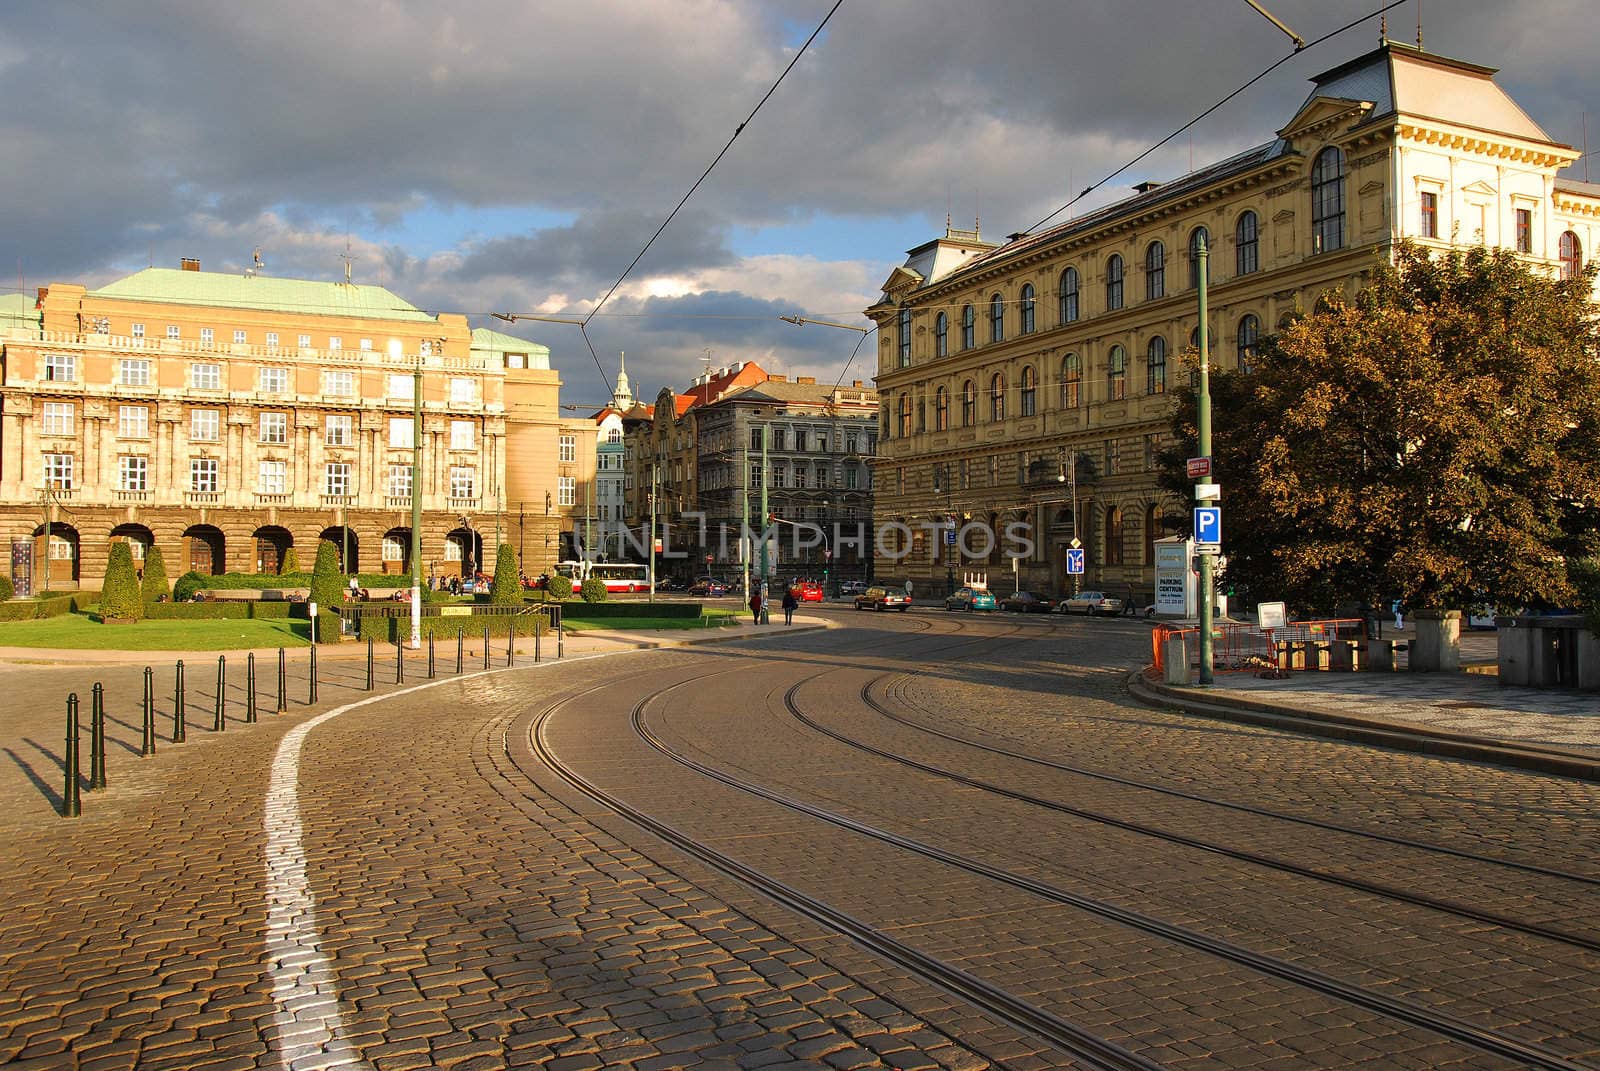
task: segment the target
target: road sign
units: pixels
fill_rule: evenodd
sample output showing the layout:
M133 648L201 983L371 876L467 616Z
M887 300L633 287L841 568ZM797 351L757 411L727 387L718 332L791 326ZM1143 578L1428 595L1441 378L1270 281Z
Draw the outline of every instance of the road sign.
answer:
M1080 541L1076 537L1070 541L1070 546L1075 549L1079 548L1081 545Z
M1066 550L1066 572L1070 575L1076 575L1083 574L1085 570L1085 553L1083 549L1075 548Z
M1205 482L1195 484L1194 494L1197 501L1214 501L1220 499L1221 490L1220 484L1212 482Z
M944 529L944 544L947 546L954 546L957 542L957 530L952 526Z
M708 565L714 562L714 554L708 554L705 559Z
M1194 511L1194 539L1197 545L1220 545L1222 541L1222 511L1220 507L1196 507Z
M1200 479L1212 476L1212 457L1206 456L1187 459L1186 464L1187 475L1189 479Z

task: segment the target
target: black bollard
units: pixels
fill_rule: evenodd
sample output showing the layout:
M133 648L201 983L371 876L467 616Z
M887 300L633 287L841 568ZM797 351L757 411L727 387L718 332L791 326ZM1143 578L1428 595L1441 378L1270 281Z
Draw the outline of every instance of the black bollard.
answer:
M564 634L562 625L559 615L556 622L557 639L558 643L557 656L559 660L564 657Z
M91 711L90 772L88 789L92 790L106 787L105 772L104 688L100 682L94 682L91 694Z
M65 748L64 760L65 780L62 813L64 817L76 817L80 815L79 776L79 749L78 698L76 693L70 693L67 699Z
M428 650L427 675L429 680L435 679L435 649L434 634L430 631L428 637Z
M374 686L374 639L370 635L367 639L366 678L366 690L371 691Z
M214 716L213 731L224 731L226 727L225 712L226 666L225 656L219 656L218 661L216 694Z
M540 662L541 658L541 643L542 633L544 630L542 621L535 617L534 624L535 654L535 660L536 664Z
M400 684L404 682L403 656L403 641L397 639L395 645L395 683Z
M458 628L458 639L456 657L456 672L459 676L463 669L464 630Z
M255 666L254 653L250 651L247 655L246 704L246 723L253 723L257 722L257 704Z
M148 666L144 668L143 683L143 715L141 753L142 757L153 755L155 751L155 729L153 669Z
M278 651L278 672L276 713L285 713L287 709L286 676L286 658L284 648L280 647Z
M173 719L172 742L179 743L186 741L186 719L184 687L184 664L181 659L176 662L175 673L175 701Z
M317 649L314 643L310 651L310 672L308 682L308 704L315 704L317 700Z
M516 618L508 618L507 666L512 666L514 663L515 619Z
M487 671L490 667L490 631L489 626L485 625L483 632L483 639L482 668Z

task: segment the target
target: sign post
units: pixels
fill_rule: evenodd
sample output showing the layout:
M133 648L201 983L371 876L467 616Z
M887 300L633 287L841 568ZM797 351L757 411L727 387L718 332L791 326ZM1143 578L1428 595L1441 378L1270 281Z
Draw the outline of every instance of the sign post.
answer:
M1197 467L1196 462L1203 462L1204 473L1191 476L1199 481L1211 483L1212 434L1209 383L1208 278L1208 258L1207 239L1203 231L1196 234L1194 249L1198 313L1199 368L1197 411L1197 445L1199 457L1190 460L1188 468L1192 475ZM1208 554L1200 558L1199 593L1199 684L1204 687L1213 684L1213 557ZM1195 510L1196 529L1194 535L1197 545L1210 542L1221 545L1221 510L1216 507L1200 507ZM1203 514L1208 514L1207 521L1214 520L1214 538L1207 541L1199 529ZM1197 487L1196 500L1205 502Z

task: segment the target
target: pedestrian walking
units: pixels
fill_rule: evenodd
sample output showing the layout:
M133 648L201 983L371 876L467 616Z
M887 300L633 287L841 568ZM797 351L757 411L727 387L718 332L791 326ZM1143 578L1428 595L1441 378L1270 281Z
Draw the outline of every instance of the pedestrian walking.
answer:
M782 601L782 605L784 612L786 625L792 625L793 614L798 607L798 602L792 590L786 592Z
M749 606L753 615L753 623L758 626L761 622L762 600L760 593L758 592L752 594L749 601Z

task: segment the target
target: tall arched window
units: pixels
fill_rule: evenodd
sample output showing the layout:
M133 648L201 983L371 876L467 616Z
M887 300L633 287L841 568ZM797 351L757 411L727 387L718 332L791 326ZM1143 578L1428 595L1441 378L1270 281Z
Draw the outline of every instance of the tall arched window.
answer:
M1209 285L1210 279L1210 272L1209 263L1211 251L1211 245L1208 229L1202 226L1196 228L1191 234L1189 242L1189 289L1198 289L1200 273L1198 252L1203 242L1207 251L1206 280Z
M1259 229L1257 215L1252 211L1246 211L1240 215L1236 227L1236 275L1245 275L1253 273L1259 269Z
M1161 509L1159 505L1151 504L1146 507L1144 520L1143 547L1144 556L1142 565L1155 565L1155 543L1160 534L1161 524Z
M1019 329L1021 334L1032 334L1035 329L1035 291L1030 282L1022 287L1019 307L1020 311L1020 325Z
M911 312L909 307L903 306L899 309L898 326L898 347L899 367L908 367L911 362Z
M1146 279L1146 300L1152 300L1163 297L1165 293L1165 258L1164 245L1159 241L1154 241L1148 246L1145 265Z
M1000 294L996 293L992 296L990 306L990 341L995 344L1004 340L1004 303Z
M1124 399L1126 395L1126 353L1121 345L1114 345L1110 350L1107 367L1108 391L1108 400L1114 401Z
M1167 345L1163 337L1155 336L1149 342L1147 352L1147 394L1155 395L1165 393L1167 364Z
M1560 279L1574 279L1580 275L1583 267L1581 245L1577 235L1570 230L1562 233L1558 243L1558 252L1561 265Z
M935 399L935 431L949 431L949 397L947 389L942 385L937 388Z
M1248 372L1252 370L1258 342L1260 326L1258 318L1253 314L1248 314L1239 321L1237 344L1237 364L1241 371Z
M974 425L976 420L976 391L973 380L968 380L963 383L961 402L963 427L970 427Z
M948 355L948 318L946 312L940 311L937 315L935 321L935 335L936 357L944 357Z
M1344 201L1342 152L1336 147L1330 146L1319 153L1315 160L1311 175L1313 253L1323 253L1338 250L1344 246Z
M968 304L963 309L962 313L961 338L963 351L975 347L975 313L972 305Z
M897 434L901 437L908 437L911 433L911 400L908 393L901 393L898 402L898 413Z
M1106 513L1104 563L1108 566L1117 566L1124 564L1123 531L1124 523L1121 509L1114 507Z
M1061 376L1061 407L1065 409L1077 409L1081 403L1082 362L1078 355L1070 354L1063 358Z
M1059 288L1059 317L1062 324L1072 323L1079 319L1079 295L1080 287L1078 270L1070 266L1061 273Z
M1024 417L1034 416L1036 411L1037 379L1035 369L1030 364L1022 369L1020 380L1020 415Z
M1123 286L1124 266L1122 256L1114 254L1107 260L1106 277L1106 305L1108 312L1123 308Z
M1002 422L1005 417L1005 381L1003 373L995 373L991 378L989 387L990 401L990 421L995 422Z

